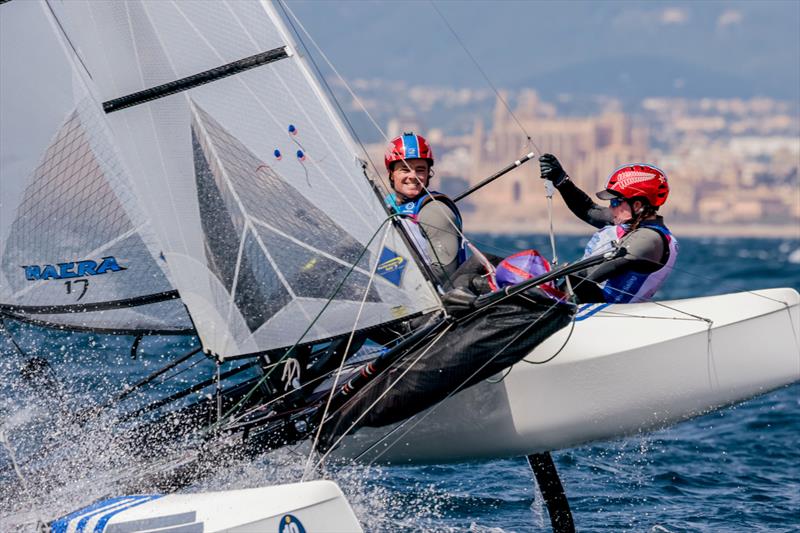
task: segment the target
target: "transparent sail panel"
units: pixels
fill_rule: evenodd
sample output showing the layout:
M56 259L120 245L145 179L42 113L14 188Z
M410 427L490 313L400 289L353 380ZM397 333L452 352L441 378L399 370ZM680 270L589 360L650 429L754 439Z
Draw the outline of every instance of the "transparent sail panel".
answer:
M175 291L165 272L166 266L149 222L139 205L121 161L99 101L91 93L84 72L44 4L29 2L2 6L0 125L2 129L0 250L0 310L56 325L76 325L113 330L186 331L192 325L183 306L178 300L134 307L136 302ZM83 311L108 302L118 302L88 314ZM44 308L51 311L45 318L41 313Z
M420 271L399 232L387 219L387 213L363 174L353 143L302 60L294 51L270 5L256 2L92 2L64 4L64 25L74 38L108 111L107 116L142 205L146 205L177 288L191 314L205 349L226 357L331 337L438 308L439 299ZM362 301L365 308L355 323Z

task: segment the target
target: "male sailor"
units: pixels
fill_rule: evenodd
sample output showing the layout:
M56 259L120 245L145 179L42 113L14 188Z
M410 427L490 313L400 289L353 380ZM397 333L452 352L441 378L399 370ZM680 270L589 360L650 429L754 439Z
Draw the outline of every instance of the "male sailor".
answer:
M542 179L550 180L558 190L570 210L581 219L599 229L588 242L583 257L610 251L615 244L625 248L627 254L586 270L571 278L574 291L579 301L621 303L645 301L651 298L670 274L678 254L678 242L656 211L668 200L669 188L665 172L649 164L631 164L620 167L609 176L604 190L597 193L597 198L611 202L607 208L599 205L573 183L556 157L551 154L544 154L539 159Z
M462 220L458 209L453 201L444 194L428 189L433 170L434 158L432 148L423 136L412 133L405 133L390 142L385 153L385 164L393 192L386 197L386 203L393 211L402 216L402 222L422 258L430 267L442 287L446 289L451 287L451 276L466 257L462 241Z

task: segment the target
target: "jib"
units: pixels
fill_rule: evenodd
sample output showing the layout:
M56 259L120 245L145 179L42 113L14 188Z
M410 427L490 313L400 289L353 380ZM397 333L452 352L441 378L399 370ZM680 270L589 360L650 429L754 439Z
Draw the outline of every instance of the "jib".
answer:
M31 265L23 266L27 280L31 281L42 280L75 278L99 275L119 271L126 270L126 267L120 266L114 256L108 257L104 257L100 263L92 260L86 260L74 262L62 263L55 265Z

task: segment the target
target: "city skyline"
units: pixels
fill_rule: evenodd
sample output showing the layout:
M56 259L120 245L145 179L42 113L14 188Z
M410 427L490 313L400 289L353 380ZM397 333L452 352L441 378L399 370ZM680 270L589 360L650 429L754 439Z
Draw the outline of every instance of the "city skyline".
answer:
M390 119L386 132L390 137L408 129L427 134L437 156L436 177L432 187L455 195L529 151L556 153L575 182L590 194L601 189L610 171L627 162L650 162L664 169L671 181L671 198L661 211L672 224L691 234L703 234L800 236L800 192L798 172L800 156L800 122L787 102L764 99L701 99L697 100L654 98L643 101L639 115L626 114L612 99L596 114L560 116L554 104L539 99L535 91L525 90L518 96L513 118L498 97L491 120L476 119L473 129L461 135L450 135L437 128L428 130L412 117ZM532 162L482 189L463 204L468 230L476 232L546 231L546 204L537 164ZM557 201L554 216L564 231L581 233L589 230ZM370 160L380 161L384 143L369 144ZM523 131L532 132L529 144Z
M386 137L411 128L432 139L437 155L435 187L456 193L531 150L557 153L574 179L591 194L617 165L632 161L647 161L665 168L673 186L669 203L662 209L672 222L694 233L775 234L800 236L800 4L776 2L571 2L569 9L555 2L463 2L412 3L415 10L398 12L385 2L324 4L297 2L291 6L355 92L356 100L329 69L321 68L360 139L377 155ZM480 191L465 205L467 228L471 231L545 230L542 214L546 206L533 162ZM537 53L520 53L519 21L534 12L548 20L550 24L530 23L528 39ZM556 201L555 217L567 231L581 231L580 224ZM329 38L338 25L363 23L361 30L336 39ZM558 46L544 42L568 27L572 29ZM509 117L494 90L498 88L516 115ZM394 29L407 28L411 39L394 39ZM357 39L372 40L368 49L351 45ZM512 11L521 17L500 23ZM525 145L528 134L535 144Z

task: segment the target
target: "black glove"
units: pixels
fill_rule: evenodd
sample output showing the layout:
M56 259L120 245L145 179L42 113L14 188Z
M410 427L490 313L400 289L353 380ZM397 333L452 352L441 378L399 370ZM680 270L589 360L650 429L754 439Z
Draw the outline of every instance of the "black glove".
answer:
M551 154L544 154L539 158L541 173L541 178L551 181L555 187L559 187L568 177L561 164L555 156Z

